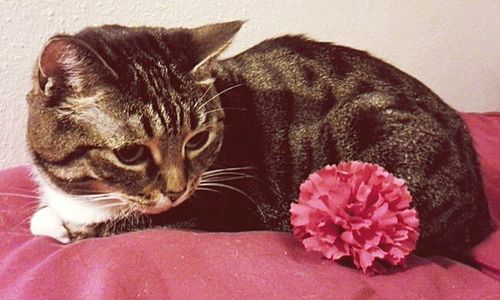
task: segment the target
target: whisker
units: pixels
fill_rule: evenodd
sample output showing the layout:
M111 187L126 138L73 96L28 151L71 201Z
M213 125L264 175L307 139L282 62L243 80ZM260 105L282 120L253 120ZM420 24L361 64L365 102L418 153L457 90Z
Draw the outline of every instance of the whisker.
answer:
M37 195L19 194L20 193L1 192L3 193L0 193L0 196L4 196L9 197L7 196L18 197L22 197L34 199L39 199L39 196Z
M221 108L223 107L214 109L204 112L206 114L207 114L218 111L237 110L235 111L247 111L247 109L241 108L231 107L227 107Z
M241 170L243 172L238 172L239 170L227 170L221 169L223 170L216 170L204 172L203 175L212 176L212 175L225 174L249 174L244 171L246 170Z
M85 199L86 200L90 201L95 200L106 199L110 198L119 197L119 195L115 194L117 195L105 195L93 197L77 196L75 196L81 200Z
M211 82L209 86L208 86L206 90L202 95L197 101L194 105L195 109L197 106L206 95L210 89L214 84L215 81L214 81L212 82Z
M201 175L201 182L211 182L209 181L216 182L233 180L242 179L253 179L257 181L261 182L261 180L255 176L253 175L241 172L233 171L227 171L223 169L218 169L220 170L215 170L206 172Z
M260 214L265 221L266 218L262 210L256 201L249 195L243 191L235 187L228 185L220 183L205 183L205 185L201 187L211 186L225 188L232 190L241 194L248 198L257 208Z
M32 201L29 201L20 206L16 207L16 208L20 213L24 213L28 211L30 212L34 212L38 210L38 206Z
M222 192L218 190L205 187L201 186L202 187L198 186L196 189L196 191L200 190L201 191L209 191L213 192L222 193Z
M116 195L119 193L102 193L98 194L94 194L78 195L74 195L77 196L81 198L96 198L102 196Z
M14 226L19 226L25 223L26 223L29 225L34 214L38 209L38 207L26 207L29 206L25 204L20 207L16 208L20 211L19 212L20 215L27 214L27 217L24 218ZM29 204L33 204L31 203L26 203Z
M100 206L98 207L101 208L108 208L122 206L125 204L121 202L119 203L113 203Z
M86 194L87 195L94 195L103 194L98 191L90 189L78 188L72 188L69 190L76 192L81 192Z
M15 223L14 228L16 228L23 225L27 224L28 226L28 230L29 228L29 227L32 217L32 215L29 216L23 219L16 224Z
M118 210L118 211L115 218L111 220L111 223L107 226L112 233L117 233L117 229L123 230L124 223L121 221L126 221L126 218L128 214L131 209L131 205L129 204L127 205L122 207L122 209ZM120 225L119 229L118 225Z
M17 187L10 187L9 189L25 192L29 192L33 193L38 191L38 189L37 188L31 189L25 189Z
M205 174L202 174L202 177L205 178L209 178L213 177L222 176L229 175L227 176L234 175L249 176L253 176L253 175L242 172L230 171L224 171L222 172L217 172Z
M204 172L201 176L201 182L209 182L211 181L216 182L233 180L246 178L255 180L267 188L277 197L281 197L279 192L271 187L259 177L249 174L241 172L236 172L238 169L243 170L255 170L255 167L235 167L233 168L217 169L211 170ZM231 179L230 175L237 175Z
M129 205L124 211L122 216L122 220L125 221L121 224L121 228L123 231L123 227L127 225L125 224L128 223L130 225L128 218L132 210L133 211Z
M225 93L233 89L245 85L243 84L239 84L235 85L225 89L222 91L216 94L212 97L206 101L199 107L197 107L197 109L201 109L205 106L211 101L224 93Z
M219 177L205 178L208 180L202 180L201 179L200 184L206 182L208 183L213 182L219 182L232 181L242 179L254 179L254 177L250 176L236 176L232 177Z
M209 171L204 172L204 174L209 174L218 172L229 171L246 170L252 170L256 168L254 167L247 166L245 167L234 167L219 169L207 170Z
M124 200L121 194L117 193L101 193L103 194L87 195L74 195L74 196L77 201L86 202L103 202L111 200L118 200L123 202Z
M79 201L86 202L100 202L112 200L121 200L120 197L116 196L110 196L108 197L103 197L92 199L94 198L86 199L78 199Z

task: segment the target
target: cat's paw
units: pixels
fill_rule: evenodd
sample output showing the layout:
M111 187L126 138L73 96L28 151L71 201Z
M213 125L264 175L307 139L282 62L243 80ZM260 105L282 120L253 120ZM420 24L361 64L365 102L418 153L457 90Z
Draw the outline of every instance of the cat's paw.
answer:
M63 221L58 214L55 213L49 206L43 207L36 211L31 220L30 225L30 230L33 235L49 236L57 240L62 243L66 244L71 242L71 235L70 231L66 228Z

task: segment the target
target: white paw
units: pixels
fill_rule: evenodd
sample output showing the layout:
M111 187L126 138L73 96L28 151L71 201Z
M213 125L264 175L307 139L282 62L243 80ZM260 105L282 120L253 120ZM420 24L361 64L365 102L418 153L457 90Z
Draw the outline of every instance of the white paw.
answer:
M30 227L31 233L34 235L48 236L53 238L64 244L71 242L70 234L67 228L63 224L63 222L59 215L56 214L51 208L47 206L40 209L34 214L31 220Z

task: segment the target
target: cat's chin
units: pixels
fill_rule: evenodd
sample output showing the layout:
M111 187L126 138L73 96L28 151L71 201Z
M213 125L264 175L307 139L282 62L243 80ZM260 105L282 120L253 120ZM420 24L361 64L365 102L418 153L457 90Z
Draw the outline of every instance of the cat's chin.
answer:
M157 214L165 212L172 208L174 206L171 200L166 197L163 197L162 199L157 202L154 206L138 206L136 209L140 212L144 214Z
M186 192L186 194L180 197L180 198L173 202L167 197L164 197L153 206L139 206L138 205L137 210L144 214L157 214L165 212L172 208L179 206L181 204L186 201L189 197L189 196Z

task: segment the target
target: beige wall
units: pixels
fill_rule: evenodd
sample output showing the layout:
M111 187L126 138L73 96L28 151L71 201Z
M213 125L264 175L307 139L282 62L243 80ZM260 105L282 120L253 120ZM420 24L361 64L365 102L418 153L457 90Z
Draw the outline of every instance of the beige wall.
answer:
M304 33L315 38L363 49L394 64L423 81L452 106L462 111L500 111L500 0L480 1L289 1L226 0L222 1L169 1L165 0L145 1L96 1L84 0L62 1L51 0L37 1L22 1L0 0L0 168L27 163L28 159L24 144L26 109L24 97L30 86L30 73L36 57L45 41L54 33L65 32L72 33L86 26L113 23L126 25L177 26L195 26L213 22L237 19L249 20L235 40L227 55L234 54L266 38L287 33Z

